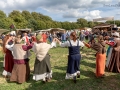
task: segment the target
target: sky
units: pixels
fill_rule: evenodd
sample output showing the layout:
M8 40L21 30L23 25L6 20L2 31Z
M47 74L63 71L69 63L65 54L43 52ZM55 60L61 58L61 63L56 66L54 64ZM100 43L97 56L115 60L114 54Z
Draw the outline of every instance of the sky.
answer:
M87 21L92 21L94 19L98 18L109 17L113 16L115 20L120 20L120 0L0 0L0 10L4 11L7 15L14 10L18 10L21 11L26 10L30 12L36 12L40 13L44 15L50 16L54 21L62 21L76 22L78 18L83 18L89 20Z

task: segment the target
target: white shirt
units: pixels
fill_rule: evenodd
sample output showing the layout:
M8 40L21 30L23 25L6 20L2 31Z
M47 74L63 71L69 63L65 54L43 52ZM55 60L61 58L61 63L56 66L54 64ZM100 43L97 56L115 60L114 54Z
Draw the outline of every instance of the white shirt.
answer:
M5 45L5 49L6 48L11 51L13 51L13 48L14 44L10 45L6 44L8 45Z
M63 47L69 47L70 46L70 42L71 42L72 46L77 46L77 43L78 45L78 40L75 41L75 42L72 40L71 39L69 43L69 41L67 41L64 43L60 43L60 46ZM79 46L83 47L84 45L84 43L80 41L79 40L79 44L78 47Z

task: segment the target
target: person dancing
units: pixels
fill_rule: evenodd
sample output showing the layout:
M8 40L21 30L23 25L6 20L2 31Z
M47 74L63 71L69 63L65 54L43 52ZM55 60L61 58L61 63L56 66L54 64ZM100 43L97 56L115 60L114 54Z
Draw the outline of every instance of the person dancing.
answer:
M100 35L97 37L97 41L99 42L96 42L93 40L91 45L86 43L87 42L83 42L85 45L86 46L95 50L96 52L97 50L96 56L95 54L96 58L96 73L95 74L97 78L100 77L104 77L105 75L105 66L106 54L106 50L105 46L106 44L102 35Z
M62 43L58 40L56 40L60 45L62 47L68 47L69 51L68 59L67 70L65 79L69 79L72 78L74 82L75 83L76 83L76 79L79 78L80 78L80 68L79 70L80 66L81 55L80 52L80 46L83 47L84 46L83 42L82 42L78 40L77 39L76 33L74 32L73 31L70 35L70 40L65 42L66 43Z

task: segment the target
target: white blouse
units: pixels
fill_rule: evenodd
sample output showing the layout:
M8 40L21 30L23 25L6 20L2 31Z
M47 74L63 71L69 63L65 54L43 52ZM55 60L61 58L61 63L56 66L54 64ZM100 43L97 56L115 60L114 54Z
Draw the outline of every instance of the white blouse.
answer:
M13 51L13 48L14 44L10 45L6 44L8 45L5 45L5 49L6 48L11 51Z
M63 47L69 47L70 46L70 42L71 42L72 46L77 46L78 42L78 40L75 41L75 42L72 40L71 39L69 43L69 41L67 41L64 43L60 43L60 46ZM84 47L84 43L79 40L79 46Z

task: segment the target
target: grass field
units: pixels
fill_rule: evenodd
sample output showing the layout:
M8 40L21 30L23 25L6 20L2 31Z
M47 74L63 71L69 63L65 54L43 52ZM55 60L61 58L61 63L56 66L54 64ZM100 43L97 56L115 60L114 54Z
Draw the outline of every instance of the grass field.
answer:
M32 80L32 72L35 58L33 53L30 59L31 74L31 78L30 81L24 83L20 85L18 84L9 82L9 80L7 80L1 76L1 74L3 70L2 65L3 67L3 54L0 54L0 90L120 90L120 74L116 73L106 72L106 77L104 78L96 78L94 73L95 71L95 55L94 57L95 52L92 50L85 47L82 51L81 49L82 60L81 58L81 63L80 67L81 75L80 79L77 79L77 83L75 85L72 80L65 80L65 76L67 65L67 60L68 50L67 48L63 48L57 47L59 48L54 48L49 51L49 52L51 56L51 63L53 74L53 79L45 84L44 85L41 81L37 81L37 82Z

